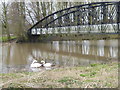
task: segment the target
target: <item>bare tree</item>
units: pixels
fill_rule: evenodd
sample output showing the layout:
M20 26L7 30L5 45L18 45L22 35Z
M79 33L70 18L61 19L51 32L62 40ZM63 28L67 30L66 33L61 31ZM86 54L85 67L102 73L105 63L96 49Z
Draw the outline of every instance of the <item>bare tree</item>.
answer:
M6 34L8 39L9 41L10 39L10 35L8 23L8 6L9 4L5 2L2 2L2 32Z
M9 13L9 19L10 23L9 24L10 26L14 26L15 27L10 27L11 30L15 33L17 37L23 37L25 32L26 27L28 24L26 26L26 16L25 11L26 13L25 8L25 2L13 2L10 4Z

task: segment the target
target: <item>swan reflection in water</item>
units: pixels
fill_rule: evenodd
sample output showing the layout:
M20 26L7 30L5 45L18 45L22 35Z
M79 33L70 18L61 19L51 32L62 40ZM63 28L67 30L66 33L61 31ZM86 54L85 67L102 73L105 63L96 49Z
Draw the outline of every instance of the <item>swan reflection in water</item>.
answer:
M39 72L43 70L40 68L29 68L34 72Z

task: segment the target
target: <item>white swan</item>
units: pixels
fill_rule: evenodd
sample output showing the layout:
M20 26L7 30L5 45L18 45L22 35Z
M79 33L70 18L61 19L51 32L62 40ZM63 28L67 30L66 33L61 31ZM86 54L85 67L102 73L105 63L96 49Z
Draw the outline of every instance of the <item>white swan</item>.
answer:
M29 66L33 68L37 68L42 66L42 64L38 63L37 60L33 60L32 64Z
M41 62L43 67L44 67L48 68L52 66L52 64L50 63L46 63L46 62L42 60Z

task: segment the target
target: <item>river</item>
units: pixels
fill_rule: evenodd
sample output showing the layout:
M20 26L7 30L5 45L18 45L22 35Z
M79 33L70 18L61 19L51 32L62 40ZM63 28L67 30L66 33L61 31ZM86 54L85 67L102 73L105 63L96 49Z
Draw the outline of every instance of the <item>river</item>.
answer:
M3 52L0 52L0 54L2 57L2 59L0 61L0 73L6 73L15 72L28 71L28 72L35 71L29 67L32 62L32 58L36 58L38 61L38 62L43 59L47 61L48 62L52 63L57 67L55 68L66 67L83 66L87 66L91 64L100 63L110 63L118 60L118 40L114 39L115 40L88 40L70 41L54 41L46 43L24 43L20 44L16 43L6 44L8 45L3 45L0 49Z

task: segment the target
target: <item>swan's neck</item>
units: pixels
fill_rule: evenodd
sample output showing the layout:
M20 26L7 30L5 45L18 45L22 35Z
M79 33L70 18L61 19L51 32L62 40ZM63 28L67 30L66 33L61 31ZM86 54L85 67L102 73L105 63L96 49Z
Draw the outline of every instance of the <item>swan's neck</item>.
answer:
M44 65L45 63L45 61L40 62Z
M31 63L34 64L34 62Z
M45 64L45 62L42 63Z
M33 61L32 64L33 64L37 61Z

